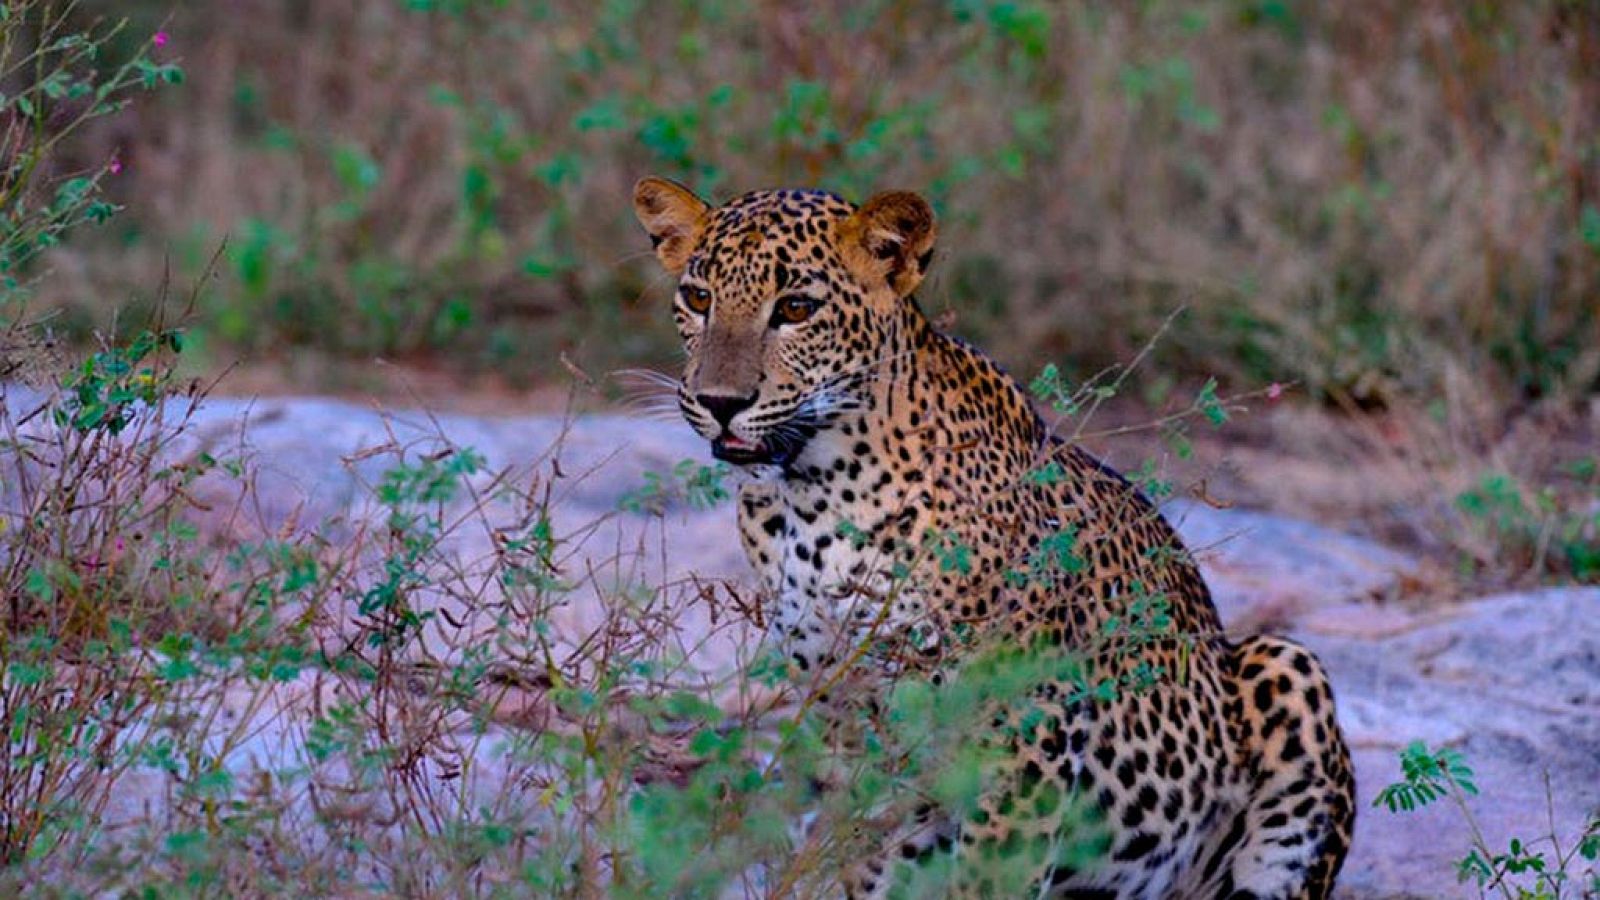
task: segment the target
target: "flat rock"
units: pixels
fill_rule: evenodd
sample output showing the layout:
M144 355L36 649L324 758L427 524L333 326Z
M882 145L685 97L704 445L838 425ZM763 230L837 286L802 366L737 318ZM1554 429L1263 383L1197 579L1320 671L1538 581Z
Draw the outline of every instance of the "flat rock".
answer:
M449 446L474 449L485 457L488 470L526 466L556 456L568 478L558 507L573 518L611 514L627 494L643 485L646 472L665 473L682 460L711 464L706 444L684 425L609 415L490 418L371 408L334 400L213 398L192 411L179 406L166 411L170 421L188 416L192 443L215 455L236 454L254 461L262 529L274 529L293 512L301 526L351 515L365 497L367 489L406 452L412 458ZM1419 567L1415 559L1376 543L1309 523L1255 511L1216 508L1196 502L1174 501L1163 509L1200 559L1225 620L1268 611L1291 620L1334 603L1379 598ZM682 541L673 549L686 566L710 577L744 577L743 565L724 551L728 541ZM729 520L728 508L700 512L678 505L673 511L686 519ZM696 533L701 522L685 523Z
M1587 816L1600 808L1600 634L1593 625L1600 614L1600 588L1554 588L1496 596L1464 604L1405 632L1376 640L1305 633L1297 635L1317 652L1331 672L1342 722L1354 749L1361 802L1354 845L1341 882L1342 897L1476 896L1476 891L1454 884L1453 867L1470 846L1470 831L1457 811L1447 802L1405 815L1370 806L1380 788L1400 779L1397 751L1413 739L1458 748L1476 771L1481 794L1469 803L1492 851L1504 851L1513 836L1529 843L1550 833L1550 813L1567 847L1583 829Z
M1175 501L1163 507L1185 543L1199 559L1224 622L1231 626L1242 621L1251 626L1266 625L1276 630L1297 625L1302 618L1337 605L1351 613L1360 607L1353 604L1385 597L1421 568L1416 559L1378 543L1324 527L1263 512L1237 509L1220 509L1192 501ZM1372 627L1372 620L1360 621L1359 614L1348 619L1346 627Z

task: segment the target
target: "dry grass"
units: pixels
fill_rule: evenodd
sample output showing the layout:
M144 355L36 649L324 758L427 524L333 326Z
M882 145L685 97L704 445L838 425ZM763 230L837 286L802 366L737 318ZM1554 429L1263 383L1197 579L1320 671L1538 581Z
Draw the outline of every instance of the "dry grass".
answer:
M703 586L650 580L655 519L608 556L582 546L603 520L552 529L551 504L583 474L560 472L561 441L521 466L493 471L441 434L384 440L345 461L352 475L382 459L381 478L362 487L366 501L326 521L257 489L258 466L242 442L192 421L204 392L183 392L165 349L138 355L113 345L65 384L1 390L0 571L7 603L0 629L0 712L9 728L0 774L0 893L49 896L145 890L223 895L371 893L419 896L488 896L516 885L543 895L583 895L611 876L636 782L685 781L706 762L686 750L690 725L717 711L703 699L686 726L668 710L669 692L721 690L687 663L736 622L686 634L682 624L704 618ZM130 386L138 396L99 415L83 415Z
M815 6L421 3L243 1L177 11L170 49L192 73L187 88L96 134L90 156L123 152L129 167L117 189L132 208L116 236L57 256L52 298L80 327L107 320L111 303L147 284L167 256L190 268L226 237L232 266L212 292L203 327L220 359L237 347L274 357L299 344L341 353L429 356L528 374L562 347L590 366L669 355L671 342L625 201L630 181L646 171L677 175L718 196L771 183L819 183L858 198L876 187L911 186L933 194L945 220L941 257L926 297L1020 368L1067 356L1082 373L1131 354L1174 307L1189 308L1162 361L1183 379L1212 373L1246 383L1299 380L1317 397L1371 406L1407 399L1504 410L1536 397L1583 395L1600 378L1600 147L1600 17L1590 5L1559 0L1520 4L1374 3L1355 6L1222 0L1193 4L829 3Z

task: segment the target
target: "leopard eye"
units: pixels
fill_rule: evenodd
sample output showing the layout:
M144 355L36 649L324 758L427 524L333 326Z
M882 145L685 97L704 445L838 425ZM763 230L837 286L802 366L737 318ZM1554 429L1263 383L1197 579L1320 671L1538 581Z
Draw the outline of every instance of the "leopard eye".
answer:
M683 288L682 294L685 305L694 313L703 316L709 311L711 304L711 293L707 288L693 286Z
M778 299L774 307L771 325L776 326L782 324L796 324L807 320L821 305L820 301L813 298L800 295L788 295Z

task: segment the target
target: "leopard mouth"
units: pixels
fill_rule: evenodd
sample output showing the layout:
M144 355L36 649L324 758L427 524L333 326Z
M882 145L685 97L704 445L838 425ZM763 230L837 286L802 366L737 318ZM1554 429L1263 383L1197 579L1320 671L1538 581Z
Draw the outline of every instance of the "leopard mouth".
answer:
M815 432L814 428L789 425L769 432L756 442L750 442L731 434L725 430L711 442L712 454L716 459L736 465L771 465L787 468L797 459Z

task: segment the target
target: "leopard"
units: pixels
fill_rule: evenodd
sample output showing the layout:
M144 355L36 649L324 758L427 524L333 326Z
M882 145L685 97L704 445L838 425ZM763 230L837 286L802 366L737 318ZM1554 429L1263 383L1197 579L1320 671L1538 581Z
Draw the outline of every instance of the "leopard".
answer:
M1138 672L1161 676L1096 697L1065 683L1038 686L1027 721L972 723L1003 735L1004 772L971 810L957 817L926 808L838 878L843 896L888 896L900 861L946 850L959 860L952 896L994 896L1002 889L968 861L998 853L1032 896L1131 898L1323 898L1329 895L1349 849L1355 814L1355 779L1327 673L1313 652L1287 638L1226 633L1198 563L1145 491L1046 422L1029 390L980 349L950 334L924 312L916 294L932 263L938 227L931 203L914 191L882 191L857 204L822 189L778 189L747 192L715 206L678 182L653 176L636 182L632 206L673 289L672 315L686 354L674 391L677 409L718 460L747 475L736 499L739 538L760 583L760 625L798 677L854 663L885 680L939 676L986 644L1057 648L1086 655L1099 682L1127 685ZM1064 860L1045 850L1061 828L1069 795L1096 811L1108 834L1094 858ZM1108 642L1104 636L1140 602L1159 611L1166 630L1138 641ZM961 548L956 566L937 547Z

